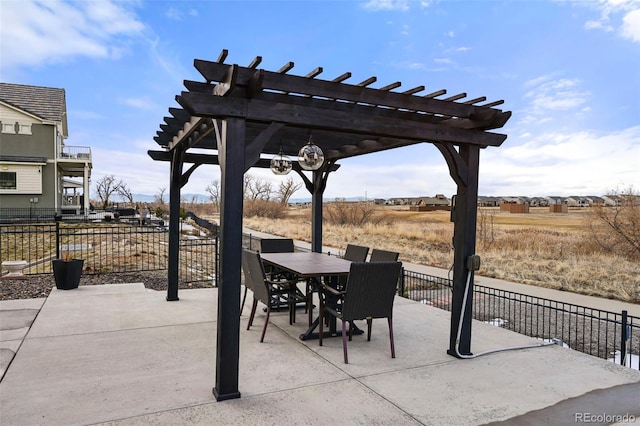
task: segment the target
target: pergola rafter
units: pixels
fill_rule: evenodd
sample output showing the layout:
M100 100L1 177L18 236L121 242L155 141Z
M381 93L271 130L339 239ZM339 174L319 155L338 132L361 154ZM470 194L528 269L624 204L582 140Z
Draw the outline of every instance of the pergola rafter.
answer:
M454 356L470 354L471 326L471 304L462 297L469 282L468 301L473 293L473 263L468 260L475 252L476 211L477 207L479 156L481 148L501 146L507 135L489 131L504 126L512 114L497 108L503 100L488 102L485 96L468 99L466 92L443 98L447 90L438 90L422 95L426 88L422 85L401 91L399 80L374 89L377 78L373 76L355 84L347 83L352 75L348 72L329 80L319 78L324 69L319 67L304 75L289 74L295 65L289 61L276 71L258 69L263 57L258 56L246 67L224 63L229 53L224 49L216 62L194 59L194 66L204 78L204 82L184 81L186 90L175 97L181 108L170 108L154 139L163 150L148 152L154 160L171 162L170 196L168 300L177 300L178 225L180 189L199 166L205 164L219 164L221 171L221 269L218 287L218 329L215 395L220 400L239 397L238 380L240 265L242 233L243 173L252 167L269 167L269 158L280 151L295 159L300 148L310 137L325 152L325 164L308 176L294 160L293 169L300 175L312 196L312 249L319 252L322 247L322 213L323 195L329 175L339 168L338 160L425 142L434 144L442 154L458 187L453 208L454 238L453 295L450 338L448 353ZM211 154L189 153L192 148L211 150ZM182 171L184 163L193 164L186 172Z

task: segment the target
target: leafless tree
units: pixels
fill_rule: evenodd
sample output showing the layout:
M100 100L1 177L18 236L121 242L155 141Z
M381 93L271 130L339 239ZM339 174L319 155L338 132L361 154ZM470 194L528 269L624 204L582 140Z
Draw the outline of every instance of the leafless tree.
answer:
M271 182L253 176L245 173L244 180L244 197L251 200L270 200L273 191Z
M131 206L135 204L133 195L130 189L124 182L120 181L119 185L117 189L117 193L122 197L123 201L127 202Z
M96 192L102 205L103 210L109 205L112 195L118 193L119 189L122 184L121 180L117 180L114 175L107 175L100 179L96 183Z
M297 183L290 177L285 180L281 181L280 185L277 191L276 190L276 195L278 199L283 205L287 205L292 195L302 187L302 183L299 182Z
M209 198L215 208L217 209L219 208L220 194L220 184L219 180L215 179L204 189L209 194Z
M615 206L609 206L597 205L592 208L592 216L589 224L592 235L597 243L605 250L619 254L632 259L640 259L640 194L630 188L623 192L612 191L609 195L618 201Z
M154 202L163 206L166 204L165 198L165 194L167 189L166 187L162 187L158 189L158 193L156 193L155 197Z

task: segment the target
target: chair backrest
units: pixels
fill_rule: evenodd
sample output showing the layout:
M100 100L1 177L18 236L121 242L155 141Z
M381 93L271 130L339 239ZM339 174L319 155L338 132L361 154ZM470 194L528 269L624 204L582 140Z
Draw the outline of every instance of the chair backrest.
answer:
M274 239L260 239L260 252L265 253L277 253L294 252L295 248L293 239L278 238Z
M388 261L393 262L398 261L399 253L395 252L378 249L374 248L371 253L370 262L375 262Z
M400 276L402 262L353 262L351 266L347 281L346 290L343 301L342 312L343 320L354 320L368 318L387 318L391 316L397 283Z
M262 261L258 252L252 251L247 249L243 249L243 268L245 268L245 280L250 280L250 287L254 294L254 297L263 303L268 305L270 298L270 294Z
M248 251L249 250L243 248L243 252L242 256L241 263L244 279L244 284L246 288L252 290L253 292L253 280L250 274L248 263L247 255L245 255L244 251Z
M367 255L369 251L369 247L361 246L352 244L348 244L346 248L345 253L343 257L344 259L349 260L353 262L362 262L366 261Z

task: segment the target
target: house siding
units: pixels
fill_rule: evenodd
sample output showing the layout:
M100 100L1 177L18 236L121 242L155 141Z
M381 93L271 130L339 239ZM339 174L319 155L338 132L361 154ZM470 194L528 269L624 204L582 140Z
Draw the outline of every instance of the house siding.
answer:
M2 166L2 171L11 172L16 173L16 189L0 189L0 194L42 194L42 184L41 165L33 164L12 164L0 163Z
M10 134L4 133L0 134L1 141L0 144L0 155L19 156L30 156L45 157L51 159L55 159L55 152L56 128L52 125L32 124L32 131L31 135L15 134Z

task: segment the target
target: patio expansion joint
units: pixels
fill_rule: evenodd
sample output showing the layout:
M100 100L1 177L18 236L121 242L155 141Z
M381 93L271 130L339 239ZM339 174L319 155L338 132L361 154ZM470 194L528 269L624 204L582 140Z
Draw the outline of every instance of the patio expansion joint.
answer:
M18 346L14 352L11 359L4 369L3 373L0 377L0 381L1 383L6 374L9 370L12 364L25 341L28 337L30 332L38 317L42 309L46 303L48 299L47 297L36 313L34 317L30 324L29 323L28 329L24 336L20 341Z
M210 320L212 321L201 321L188 323L172 324L168 324L149 326L125 328L120 329L96 331L75 333L65 334L47 335L43 336L29 337L29 340L44 339L58 338L67 337L73 337L87 335L101 335L105 334L125 332L141 330L152 329L157 329L177 327L187 326L191 325L215 323L218 321ZM25 341L27 338L25 336Z

